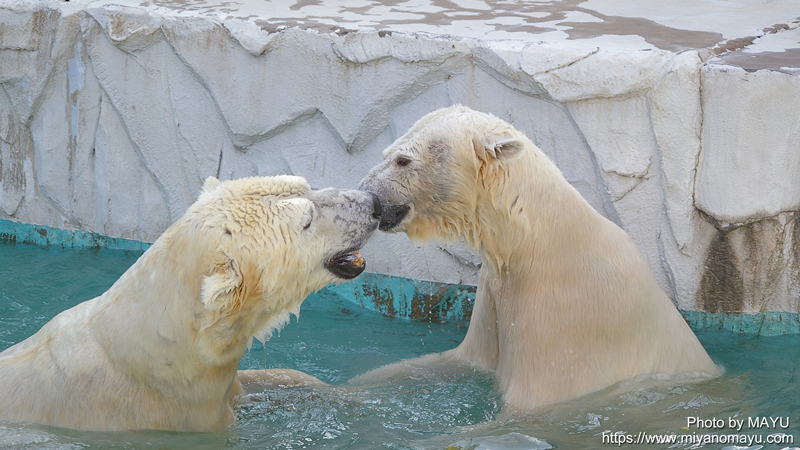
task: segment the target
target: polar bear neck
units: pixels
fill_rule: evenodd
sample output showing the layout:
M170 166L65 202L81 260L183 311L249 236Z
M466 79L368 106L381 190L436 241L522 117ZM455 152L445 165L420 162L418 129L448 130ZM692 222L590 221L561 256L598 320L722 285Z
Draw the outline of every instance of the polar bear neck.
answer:
M585 222L582 214L596 214L575 189L566 181L558 168L542 151L526 138L528 151L512 162L504 165L496 165L479 174L475 215L464 225L469 229L461 234L481 253L484 264L495 274L508 273L516 268L540 247L548 245L554 235L560 236L573 234L569 229L583 227Z
M254 334L265 334L286 323L289 313L297 309L292 303L295 299L288 299L284 302L274 302L279 312L258 310L259 304L250 304L235 315L223 317L205 308L201 300L202 277L207 273L216 252L214 239L192 240L192 246L185 242L203 230L188 230L185 223L178 222L165 232L125 274L102 296L94 300L98 319L106 323L103 329L97 328L98 344L103 348L111 363L123 373L130 373L144 381L156 373L152 367L161 366L157 376L178 384L196 383L212 374L224 377L234 377L239 362ZM119 341L119 336L137 336L139 352ZM270 292L263 295L273 295L275 300L287 296L280 292ZM175 361L176 355L180 355L186 361ZM104 330L114 330L113 334L103 335ZM209 242L207 247L202 247L201 242Z
M105 327L96 329L100 343L112 364L119 367L124 365L126 373L140 373L144 379L152 366L169 362L170 367L199 367L199 361L174 361L174 355L195 355L195 352L175 351L177 347L195 347L199 329L195 322L205 314L199 301L202 267L206 259L199 254L178 253L174 246L179 244L167 230L145 253L98 301L97 320L105 323ZM137 337L139 353L119 341L119 336ZM174 373L162 372L166 377L192 379L194 374ZM106 330L113 330L113 334L103 335ZM198 299L194 303L188 299Z

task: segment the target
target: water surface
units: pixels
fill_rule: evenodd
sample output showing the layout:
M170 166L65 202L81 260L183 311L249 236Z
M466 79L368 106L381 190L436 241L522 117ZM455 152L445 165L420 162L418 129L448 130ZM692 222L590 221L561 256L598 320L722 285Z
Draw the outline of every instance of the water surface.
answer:
M698 334L713 359L727 370L722 377L697 383L651 381L612 387L601 392L521 416L503 415L500 397L490 376L469 370L450 374L420 373L413 378L357 389L346 385L349 378L385 364L455 347L466 333L466 322L436 323L389 318L364 310L325 290L305 301L300 316L264 345L256 342L243 359L239 368L283 367L301 370L332 384L328 388L273 389L253 396L253 402L238 408L238 421L222 433L185 433L146 431L110 433L83 432L36 425L0 423L0 449L291 449L314 448L349 449L489 449L682 448L794 448L789 442L800 436L800 368L800 338L793 336L771 337L736 336L726 332L707 332ZM32 334L59 312L102 293L137 259L139 253L110 250L65 250L55 246L0 245L0 351ZM724 440L725 444L641 444L641 440L673 434ZM750 439L754 445L731 445L731 439ZM627 439L640 439L640 444L617 444ZM766 444L767 439L785 441L779 445ZM743 424L741 431L735 428L740 419Z

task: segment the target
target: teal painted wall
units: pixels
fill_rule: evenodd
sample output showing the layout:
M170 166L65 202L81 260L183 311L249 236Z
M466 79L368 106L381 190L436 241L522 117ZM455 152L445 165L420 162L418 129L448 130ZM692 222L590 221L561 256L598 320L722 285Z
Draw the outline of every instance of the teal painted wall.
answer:
M0 219L0 242L7 243L18 243L40 245L40 246L57 245L68 248L105 248L122 250L145 251L151 244L134 240L119 238L113 238L94 233L77 230L73 231L59 229L46 226L22 223L4 219Z

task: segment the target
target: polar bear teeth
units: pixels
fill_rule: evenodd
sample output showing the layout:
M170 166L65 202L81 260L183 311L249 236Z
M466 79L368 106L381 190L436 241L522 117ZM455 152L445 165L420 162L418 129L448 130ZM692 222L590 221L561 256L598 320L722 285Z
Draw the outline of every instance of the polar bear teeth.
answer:
M365 261L358 251L348 253L338 254L327 261L326 268L338 277L348 279L354 278L362 273L365 268Z

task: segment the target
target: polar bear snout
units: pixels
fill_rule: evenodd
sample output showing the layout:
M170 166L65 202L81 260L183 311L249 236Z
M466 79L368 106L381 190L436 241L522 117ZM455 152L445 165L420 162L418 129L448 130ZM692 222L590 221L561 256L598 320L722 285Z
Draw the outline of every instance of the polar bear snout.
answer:
M380 221L379 228L382 231L391 231L396 228L406 217L410 210L410 206L406 205L386 205Z
M376 195L358 190L340 190L332 188L308 192L305 197L313 202L317 213L318 229L326 229L329 236L339 236L339 245L328 249L329 253L324 257L323 265L327 271L338 279L347 280L355 278L365 270L366 262L358 251L363 246L378 228L382 210L380 201Z
M358 189L366 192L373 196L377 205L375 209L380 220L379 229L384 232L393 231L400 231L400 226L411 210L411 207L406 197L397 192L396 185L385 180L388 177L382 172L391 170L391 166L385 164L381 164L372 170L359 184Z
M345 206L334 214L333 223L351 223L345 227L351 229L350 245L345 249L337 252L325 261L324 266L329 272L338 278L348 280L355 278L361 274L366 269L366 262L358 251L366 242L378 227L381 219L382 211L380 200L375 194L358 190L340 191L330 189L328 195L332 197L331 203L336 203L335 197L340 197L346 201Z

